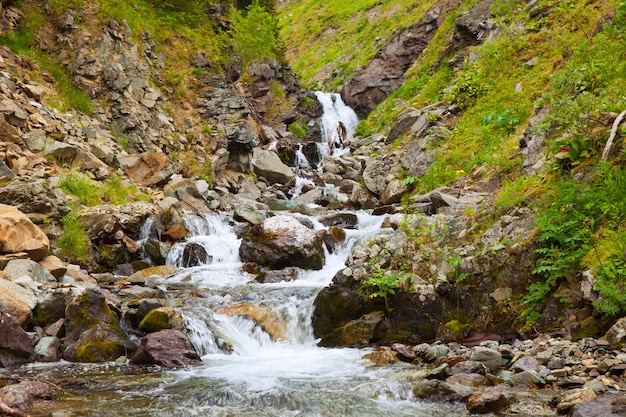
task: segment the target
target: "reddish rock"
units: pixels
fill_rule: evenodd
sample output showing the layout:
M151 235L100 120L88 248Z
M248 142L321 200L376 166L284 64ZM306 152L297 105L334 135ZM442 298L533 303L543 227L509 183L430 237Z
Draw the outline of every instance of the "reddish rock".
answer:
M141 344L130 360L131 364L142 365L147 365L154 364L170 368L184 366L198 366L203 364L193 346L186 335L179 330L167 329L148 334L142 339Z
M477 414L496 413L502 410L507 405L506 400L502 392L498 388L490 387L477 392L468 398L466 404L466 408L472 413Z
M0 365L7 368L17 366L34 361L34 347L32 338L25 330L21 328L18 322L9 314L4 311L0 311Z

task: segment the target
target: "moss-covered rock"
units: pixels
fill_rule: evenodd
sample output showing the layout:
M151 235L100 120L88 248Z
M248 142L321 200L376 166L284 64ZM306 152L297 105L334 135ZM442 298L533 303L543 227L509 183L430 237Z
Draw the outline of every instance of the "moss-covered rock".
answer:
M99 289L88 289L72 299L66 309L65 320L66 336L63 354L63 358L69 361L80 362L98 362L112 360L134 351L136 347L128 338L125 332L120 325L117 316L108 305L104 295Z
M150 311L139 324L139 329L147 333L155 332L166 329L172 329L183 330L183 324L182 317L179 312L171 308L165 307L160 307Z

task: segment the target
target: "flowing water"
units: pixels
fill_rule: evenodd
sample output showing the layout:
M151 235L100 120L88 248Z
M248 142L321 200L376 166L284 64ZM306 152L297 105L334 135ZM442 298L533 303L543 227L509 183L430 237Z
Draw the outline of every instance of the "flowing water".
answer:
M315 296L343 267L352 247L359 241L380 232L382 217L358 212L358 229L346 231L346 243L327 254L324 268L318 271L298 270L294 281L269 284L257 283L243 271L238 254L240 242L227 220L212 214L185 217L185 225L190 234L186 242L175 244L165 262L179 267L177 275L150 282L168 295L167 304L181 312L186 332L205 364L199 367L175 370L127 366L124 362L93 365L64 363L34 364L21 369L20 374L50 380L64 387L65 393L59 400L42 406L31 415L79 416L119 417L124 416L334 416L368 416L457 417L469 415L462 406L420 401L412 393L412 382L420 377L420 370L407 364L379 367L364 359L370 349L318 348L312 331L311 320ZM339 95L317 92L317 96L324 108L324 115L320 120L323 142L319 144L321 155L340 154L351 138L358 119L353 111L344 105ZM183 268L183 253L187 244L200 245L207 254L207 264L190 268ZM142 228L140 241L155 235L150 219ZM316 219L306 217L316 230L325 227ZM299 179L295 195L311 181Z
M469 415L458 406L422 402L414 397L411 382L419 371L409 365L399 364L389 367L378 367L363 359L368 349L318 348L310 325L313 301L316 295L342 267L354 243L380 231L381 218L359 212L359 230L347 230L346 244L328 256L325 267L318 271L300 271L294 281L271 284L256 284L248 274L242 272L238 252L239 240L225 221L215 215L186 218L188 228L196 234L187 240L202 245L212 257L209 264L191 268L180 268L177 275L151 283L167 292L169 304L182 312L188 335L202 357L204 366L170 371L111 363L98 365L59 363L48 365L36 364L22 369L22 375L51 380L63 386L67 392L60 401L41 408L34 413L70 411L72 416L387 416L444 416L455 417ZM178 265L184 244L174 248L168 262ZM324 227L314 219L310 219L318 229Z

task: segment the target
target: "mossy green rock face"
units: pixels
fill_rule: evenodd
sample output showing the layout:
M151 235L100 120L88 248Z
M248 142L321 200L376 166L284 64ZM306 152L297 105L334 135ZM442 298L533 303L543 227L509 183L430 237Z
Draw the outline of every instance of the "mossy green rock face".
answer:
M63 358L73 362L99 362L113 360L133 352L136 347L129 339L119 323L117 316L109 307L103 294L98 289L89 289L73 299L68 305L66 309L65 319L66 335Z
M139 325L140 330L149 333L155 332L166 329L172 329L183 330L183 325L182 318L179 312L171 308L162 307L151 310L144 318Z

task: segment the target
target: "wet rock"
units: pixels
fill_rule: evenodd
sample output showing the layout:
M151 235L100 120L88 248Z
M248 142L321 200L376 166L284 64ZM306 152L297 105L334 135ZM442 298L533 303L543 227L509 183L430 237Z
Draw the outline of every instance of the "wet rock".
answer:
M164 265L168 254L171 248L171 244L154 239L150 238L145 242L144 246L145 250L153 262L158 265Z
M466 408L472 413L478 414L495 413L500 412L508 404L501 390L494 387L489 387L478 392L469 397L466 402Z
M419 381L413 384L413 393L416 397L424 399L424 398L439 397L446 397L450 395L455 393L454 389L450 387L447 383L436 379L427 379L425 380Z
M238 303L236 304L228 305L218 310L219 313L231 316L240 316L251 320L271 337L272 340L277 341L286 340L287 327L285 321L277 314L270 309L262 305L246 303Z
M1 253L11 253L26 252L32 260L38 261L42 259L47 255L50 248L50 243L48 238L39 227L33 224L31 220L24 214L16 208L4 204L0 204L0 249Z
M596 394L592 389L588 388L583 388L581 389L575 390L568 392L563 396L561 398L556 408L557 412L563 414L569 411L573 406L591 401L596 399Z
M56 337L46 336L48 337L42 337L37 343L34 348L35 360L41 362L53 362L57 361L61 358L60 345L61 345L60 340Z
M157 365L169 368L185 366L199 366L203 364L198 354L186 335L179 330L171 329L168 329L148 334L143 338L139 347L130 360L131 363L137 365Z
M135 350L135 346L130 341L119 323L118 317L111 310L103 293L96 289L88 289L71 300L67 307L65 320L66 336L64 347L63 358L73 362L99 362L113 360Z
M334 226L347 229L356 229L358 224L358 218L355 214L351 213L338 213L325 216L319 219L320 223L328 227Z
M141 284L145 283L148 278L153 276L160 277L165 277L174 274L177 270L176 266L168 265L162 265L158 266L155 266L142 269L134 273L126 279L130 282L137 284Z
M397 352L397 357L402 361L411 363L416 359L416 355L410 347L406 345L398 343L394 343L391 347L395 351Z
M278 270L270 270L264 269L260 271L255 278L256 281L262 283L270 283L289 282L297 279L298 275L298 268L292 267L288 267Z
M0 311L0 366L8 368L31 362L34 360L34 354L33 341L31 337L7 311Z
M364 356L363 358L369 360L377 365L385 365L394 363L398 362L397 358L394 351L390 348L385 346L378 347L372 352Z
M279 269L289 266L295 266L306 269L321 269L325 258L323 249L321 235L309 229L292 217L281 215L264 220L261 224L255 226L243 237L240 249L241 259L245 262L252 262L274 269Z
M147 333L151 333L166 329L172 329L183 330L184 326L181 314L178 311L168 307L159 307L149 311L141 321L139 324L139 329Z
M355 320L349 322L341 328L340 344L343 346L364 346L374 341L382 339L388 328L388 324L382 311L378 311L366 314Z
M199 243L193 242L186 243L182 253L181 266L185 268L192 267L200 265L205 265L211 263L212 257L207 253L205 247Z
M253 225L256 225L262 222L265 218L253 205L249 204L240 204L235 207L233 219L237 221L245 221Z
M55 388L52 384L42 381L32 380L29 380L6 386L0 389L0 403L12 409L17 410L25 414L30 408L36 400L49 400L54 398L57 393ZM9 415L18 415L14 413Z

